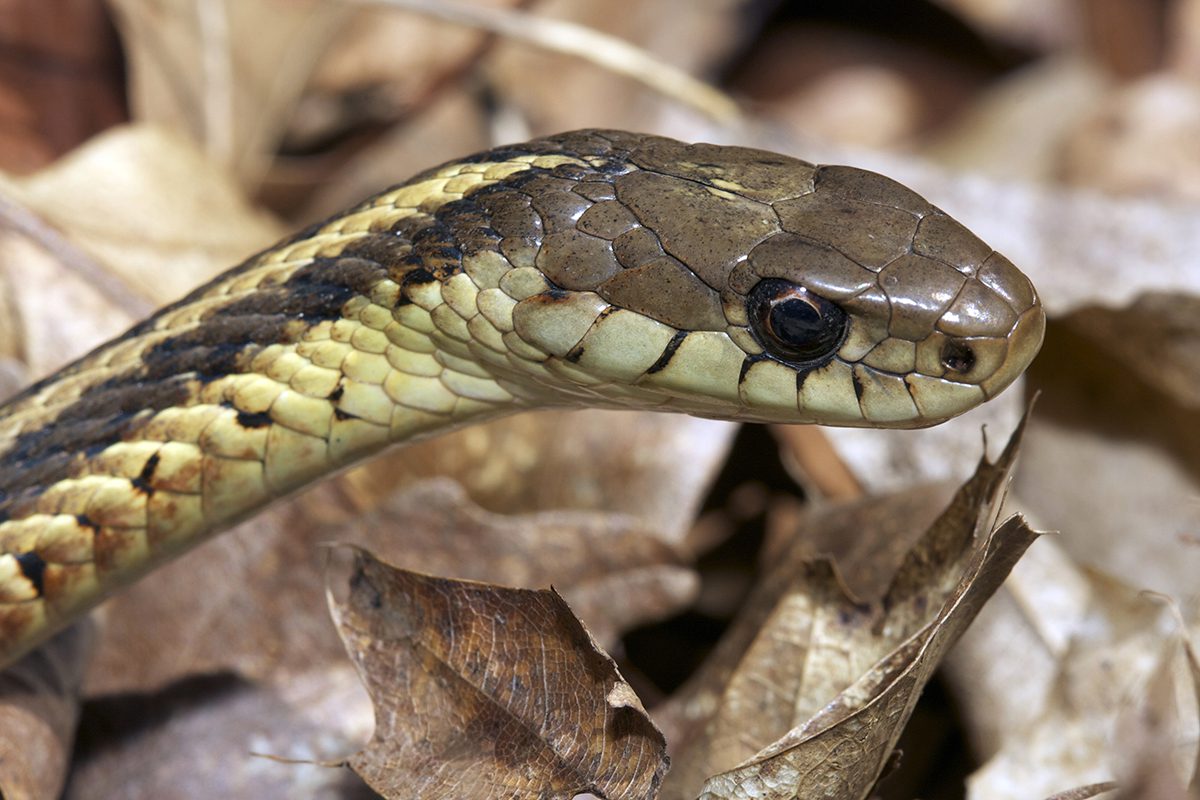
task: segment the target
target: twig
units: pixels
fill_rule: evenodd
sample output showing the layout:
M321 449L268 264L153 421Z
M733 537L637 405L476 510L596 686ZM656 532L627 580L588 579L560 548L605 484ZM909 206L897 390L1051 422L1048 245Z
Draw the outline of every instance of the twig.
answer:
M461 25L482 29L552 51L580 58L637 81L665 95L695 108L722 123L735 122L741 115L737 104L726 94L624 40L569 21L553 19L519 10L483 7L449 0L349 0L362 5L384 6L417 13Z
M66 268L75 273L117 307L135 319L143 317L153 310L154 305L134 291L66 237L63 233L24 205L0 190L0 228L7 228L24 235L51 255Z

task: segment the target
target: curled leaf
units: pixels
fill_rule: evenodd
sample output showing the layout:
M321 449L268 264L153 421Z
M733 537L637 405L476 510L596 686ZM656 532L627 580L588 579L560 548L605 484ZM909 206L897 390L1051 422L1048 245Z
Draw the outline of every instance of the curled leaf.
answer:
M946 652L1036 536L1018 517L992 529L1016 453L1018 434L995 465L984 461L932 525L919 500L932 501L937 492L879 499L832 511L807 523L830 528L825 535L794 539L791 551L780 557L714 659L716 665L697 678L674 707L688 735L663 796L674 799L692 798L699 787L702 798L789 798L814 795L850 799L865 797L882 771L923 688ZM853 595L833 562L811 556L813 541L835 541L838 533L868 543L845 552L843 562L853 569ZM926 533L899 555L881 540L913 538L908 530L919 521ZM870 561L890 562L891 578L885 582Z
M612 661L594 642L557 593L435 578L389 567L361 549L354 549L349 596L340 602L329 595L333 617L376 707L376 731L369 745L349 760L350 766L384 797L424 800L431 798L570 798L585 791L614 800L655 797L667 766L665 741Z

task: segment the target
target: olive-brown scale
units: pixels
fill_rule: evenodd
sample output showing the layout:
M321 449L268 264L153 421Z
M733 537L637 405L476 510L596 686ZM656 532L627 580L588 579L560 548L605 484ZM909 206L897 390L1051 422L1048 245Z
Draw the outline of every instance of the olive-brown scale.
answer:
M427 171L252 258L0 407L0 662L9 660L124 583L281 496L389 445L517 410L555 405L654 408L733 419L917 428L954 416L995 395L1018 376L1040 346L1045 321L1032 286L1010 263L936 208L890 179L847 167L823 167L759 150L701 145L615 131L580 131L495 150Z

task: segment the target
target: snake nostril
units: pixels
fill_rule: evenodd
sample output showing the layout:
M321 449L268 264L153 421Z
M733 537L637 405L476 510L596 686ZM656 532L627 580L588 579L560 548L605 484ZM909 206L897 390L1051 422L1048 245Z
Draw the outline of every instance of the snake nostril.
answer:
M970 345L960 340L951 339L943 346L941 354L941 362L948 370L962 374L969 373L976 363L976 355Z

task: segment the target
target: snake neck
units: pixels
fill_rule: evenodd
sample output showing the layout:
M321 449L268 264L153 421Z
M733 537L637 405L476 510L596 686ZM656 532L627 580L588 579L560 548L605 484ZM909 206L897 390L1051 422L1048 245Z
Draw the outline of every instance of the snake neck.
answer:
M573 387L569 363L557 372L540 366L547 354L521 337L517 303L554 288L534 265L539 241L497 234L503 220L484 226L477 203L463 201L464 194L520 174L566 166L591 169L569 157L552 155L516 155L508 161L455 164L383 193L260 254L0 407L0 659L23 649L69 617L160 562L333 470L400 442L528 407L561 404L588 390Z

